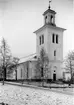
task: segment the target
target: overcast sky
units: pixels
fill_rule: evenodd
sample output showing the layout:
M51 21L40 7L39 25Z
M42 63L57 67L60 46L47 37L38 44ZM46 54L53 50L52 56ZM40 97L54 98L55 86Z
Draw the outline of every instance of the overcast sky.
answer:
M7 41L9 46L10 46L12 54L15 56L22 57L36 52L36 36L33 32L41 27L44 23L44 19L42 14L48 9L49 1L50 0L0 0L0 40L3 36ZM67 29L64 33L64 49L63 54L64 52L64 57L65 57L69 50L73 50L74 48L74 29L73 24L74 26L73 5L73 0L52 0L51 7L51 8L57 12L56 17L56 25L63 28Z

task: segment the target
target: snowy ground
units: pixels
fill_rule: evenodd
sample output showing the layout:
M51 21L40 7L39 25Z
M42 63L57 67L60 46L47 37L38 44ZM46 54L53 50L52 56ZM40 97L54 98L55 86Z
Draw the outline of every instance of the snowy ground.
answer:
M6 84L3 86L0 82L0 103L3 102L8 103L10 105L74 105L74 96L72 95L65 94L51 91L47 90L49 91L46 90L36 89L28 87L23 87L11 85Z

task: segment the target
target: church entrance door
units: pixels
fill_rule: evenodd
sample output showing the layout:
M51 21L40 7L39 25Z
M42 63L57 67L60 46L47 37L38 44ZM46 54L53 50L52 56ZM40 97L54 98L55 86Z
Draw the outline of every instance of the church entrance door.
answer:
M56 81L56 74L53 74L53 81Z

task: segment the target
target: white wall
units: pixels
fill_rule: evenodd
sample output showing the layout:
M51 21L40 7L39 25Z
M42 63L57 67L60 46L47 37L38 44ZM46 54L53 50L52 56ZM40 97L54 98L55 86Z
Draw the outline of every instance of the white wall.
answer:
M27 79L27 62L22 62L24 63L19 64L17 68L17 79ZM35 74L35 67L36 61L28 61L28 77L29 79L34 78Z
M49 26L44 27L46 28L42 28L42 30L38 30L40 31L36 33L37 39L37 45L36 48L38 57L40 53L42 47L44 47L45 50L49 58L49 63L50 63L52 67L51 68L51 77L53 80L53 75L54 71L53 73L54 67L55 65L57 69L56 71L57 79L62 78L63 78L63 74L62 71L63 73L62 68L63 54L63 30L56 27L55 28L52 26L53 27ZM58 35L58 44L54 43L52 43L52 35L53 33ZM39 36L42 36L40 35L44 35L44 44L40 45L39 42ZM56 57L54 57L54 50L56 50Z
M24 61L23 63L19 64L17 68L17 79L26 79L26 71L27 71L26 67L26 63Z

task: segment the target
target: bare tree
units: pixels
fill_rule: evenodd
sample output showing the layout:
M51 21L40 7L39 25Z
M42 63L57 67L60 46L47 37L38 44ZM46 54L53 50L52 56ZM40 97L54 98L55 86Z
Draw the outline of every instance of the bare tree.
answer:
M4 85L4 80L6 80L6 70L10 63L11 55L11 53L8 45L5 39L3 38L1 42L0 53L0 57L1 65L0 66L2 67L1 71L2 69L3 77L3 83Z
M7 69L7 75L10 79L12 75L13 77L13 73L15 73L15 78L17 81L17 67L19 62L19 58L15 57L12 57L12 59L11 63Z
M71 82L73 78L74 68L74 51L70 52L69 52L65 61L65 69L71 73Z
M40 77L43 81L45 78L48 70L49 59L43 47L40 52L40 56L38 58L36 65L36 73L38 77L39 75L39 79ZM45 82L43 82L43 83L44 83Z
M1 42L0 51L0 63L1 61L0 66L2 69L0 69L1 74L2 72L3 82L3 86L4 84L4 80L6 80L7 72L7 69L11 67L13 64L16 64L16 59L13 57L12 56L10 49L5 39L3 38ZM11 68L9 73L8 71L9 74L12 70Z
M15 78L17 81L17 67L19 62L19 58L15 57L13 57L13 67L14 65L16 75Z
M40 56L37 60L35 67L36 67L35 74L36 74L35 78L37 79L41 79L41 69L40 60Z

